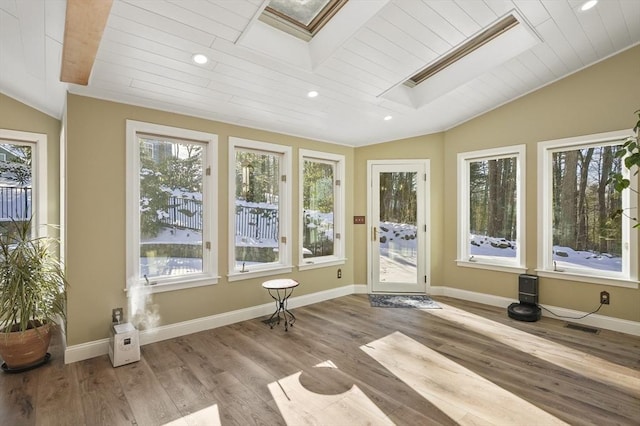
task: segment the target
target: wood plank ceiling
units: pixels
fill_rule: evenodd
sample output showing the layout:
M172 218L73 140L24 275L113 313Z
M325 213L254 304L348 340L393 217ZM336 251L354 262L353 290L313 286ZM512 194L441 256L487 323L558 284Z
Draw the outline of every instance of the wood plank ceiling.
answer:
M59 81L65 10L65 0L0 0L0 91L59 118L62 114L65 90L75 93L336 143L358 146L445 130L594 63L640 42L640 0L601 0L591 11L580 11L583 0L351 0L311 42L303 42L283 33L275 35L256 18L267 3L261 0L114 0L88 86L84 87ZM497 63L423 105L409 105L383 96L420 69L510 12L517 13L539 41L511 59ZM204 53L210 60L204 66L192 62L193 53ZM305 95L313 89L321 94L312 100Z

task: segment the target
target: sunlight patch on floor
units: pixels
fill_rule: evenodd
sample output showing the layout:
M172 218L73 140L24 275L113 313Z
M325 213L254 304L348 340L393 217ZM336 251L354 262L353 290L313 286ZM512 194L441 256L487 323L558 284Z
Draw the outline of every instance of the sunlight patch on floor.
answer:
M425 398L453 420L462 425L471 425L524 424L535 418L536 424L553 425L566 425L566 423L453 361L399 332L395 332L387 336L360 347L366 353Z
M187 415L166 424L163 426L195 426L199 425L206 426L221 426L220 416L217 404L205 408L196 412Z
M612 386L629 390L634 394L640 396L640 371L631 369L558 343L553 342L548 340L514 328L482 317L460 309L438 302L443 309L437 310L425 310L428 314L440 317L474 332L484 335L491 339L545 361L574 372L590 379Z
M299 378L303 372L299 372L269 384L268 387L287 425L311 424L316 425L394 425L387 416L354 384L349 391L335 395L323 395L311 392L301 385ZM330 360L316 366L315 368L337 368Z

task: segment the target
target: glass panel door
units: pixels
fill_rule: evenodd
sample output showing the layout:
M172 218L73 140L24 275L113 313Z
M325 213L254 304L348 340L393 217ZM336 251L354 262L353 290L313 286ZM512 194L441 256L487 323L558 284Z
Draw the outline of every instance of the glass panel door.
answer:
M372 164L370 172L372 177L371 206L370 252L371 258L371 291L376 292L391 292L398 293L411 292L424 293L427 287L426 282L425 251L427 235L426 230L426 195L425 191L426 167L425 162L405 162L398 164Z

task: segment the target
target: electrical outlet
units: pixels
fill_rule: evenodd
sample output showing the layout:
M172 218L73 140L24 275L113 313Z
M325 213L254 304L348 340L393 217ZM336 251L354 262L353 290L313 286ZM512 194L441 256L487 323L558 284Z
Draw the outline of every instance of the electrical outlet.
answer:
M605 291L601 291L600 296L600 303L603 304L610 304L610 297L609 293Z
M123 315L123 309L121 308L116 308L112 309L112 322L115 323L119 323L123 321L124 320Z
M337 278L340 279L342 278L342 273L341 269L338 269L337 272Z

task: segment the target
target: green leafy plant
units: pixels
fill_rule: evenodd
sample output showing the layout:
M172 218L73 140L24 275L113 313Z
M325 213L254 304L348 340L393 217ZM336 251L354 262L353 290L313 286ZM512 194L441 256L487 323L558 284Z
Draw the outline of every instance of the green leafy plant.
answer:
M32 237L32 220L19 222L14 221L7 232L0 236L0 333L21 332L49 323L54 324L65 317L65 302L67 284L62 266L57 255L57 240L49 237Z
M621 149L616 152L615 156L619 158L623 158L625 168L628 169L633 176L637 175L640 170L640 110L636 110L634 114L639 118L633 129L635 135L627 138ZM631 182L629 178L625 177L622 172L610 172L608 183L612 183L616 191L621 192L628 189L632 191L637 195L638 191L630 186ZM615 218L625 213L620 209L613 214ZM630 219L638 222L637 216ZM637 223L634 227L639 228L640 223Z

